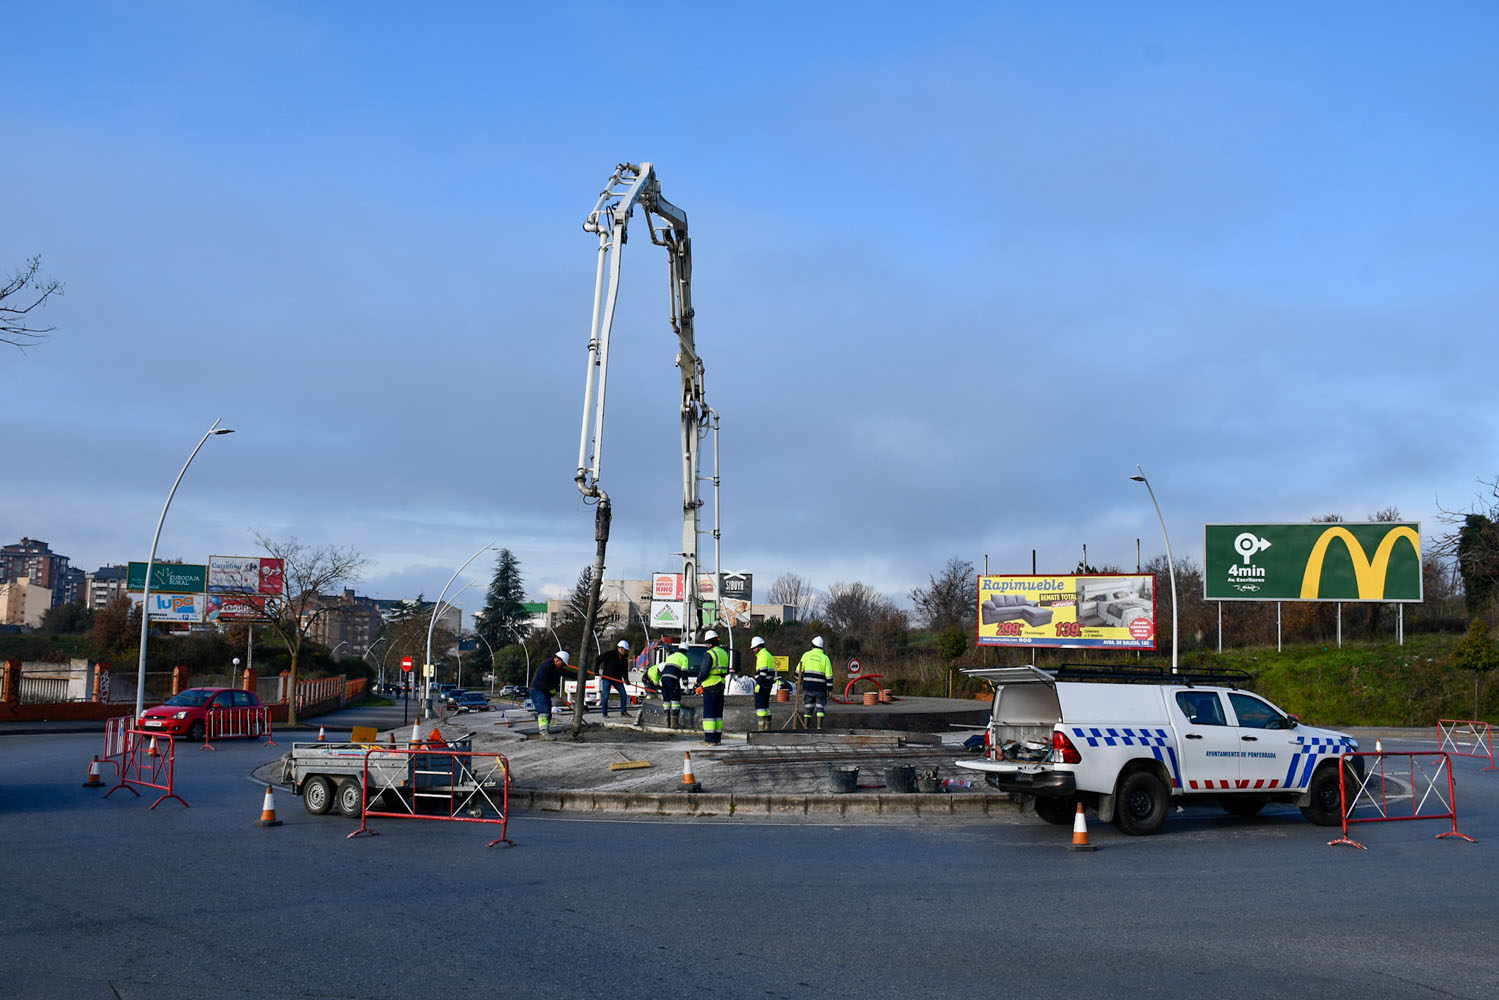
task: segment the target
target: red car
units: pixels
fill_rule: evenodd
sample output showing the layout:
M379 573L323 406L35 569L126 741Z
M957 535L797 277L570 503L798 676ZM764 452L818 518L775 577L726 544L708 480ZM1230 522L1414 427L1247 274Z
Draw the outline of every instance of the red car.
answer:
M254 692L237 689L214 687L199 687L185 690L159 706L146 710L140 718L138 728L145 731L158 731L192 740L203 740L212 721L212 738L224 736L258 736L264 731L266 723L262 703Z

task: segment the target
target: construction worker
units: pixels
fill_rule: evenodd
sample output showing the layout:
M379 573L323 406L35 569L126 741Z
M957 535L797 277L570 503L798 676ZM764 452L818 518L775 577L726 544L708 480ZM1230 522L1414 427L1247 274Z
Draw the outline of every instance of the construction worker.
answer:
M755 656L754 693L754 701L758 725L758 731L767 732L772 729L770 703L770 693L775 680L776 668L775 659L768 650L762 637L754 636L751 640L750 647Z
M530 702L537 714L538 730L538 738L545 740L552 739L549 732L552 703L551 699L560 687L563 671L567 669L570 659L569 652L560 649L556 654L542 662L533 676L529 691Z
M702 690L703 702L702 714L703 740L704 745L719 745L722 739L724 700L730 664L729 652L720 646L717 632L710 629L703 635L708 647L696 677L697 685Z
M628 706L628 698L624 684L628 676L630 644L625 640L620 640L615 649L601 655L597 668L597 674L600 679L600 693L601 713L604 718L609 717L609 702L612 690L617 688L620 696L620 714L624 715Z
M682 680L690 666L689 660L685 649L679 646L674 648L663 662L653 665L648 672L648 679L659 685L664 710L667 717L667 727L673 729L677 727L681 710Z
M812 647L803 654L799 662L798 669L802 677L803 693L803 718L807 728L812 728L815 717L815 728L819 730L823 728L828 696L833 684L833 670L831 662L823 649L824 643L822 636L815 636L812 640Z

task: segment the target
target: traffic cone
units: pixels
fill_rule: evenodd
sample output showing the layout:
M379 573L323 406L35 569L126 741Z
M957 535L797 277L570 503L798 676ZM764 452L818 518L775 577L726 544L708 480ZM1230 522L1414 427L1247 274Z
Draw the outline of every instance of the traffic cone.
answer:
M1375 747L1375 754L1381 754L1383 753L1381 741L1377 736Z
M697 782L693 772L690 751L684 751L683 775L682 780L682 790L688 792L697 792L701 791L701 787Z
M94 755L88 767L87 778L81 787L101 787L103 783L100 777L98 762L98 756Z
M147 755L153 757L158 756L157 741L156 737L152 736L147 752Z
M267 783L261 816L256 825L263 827L278 826L283 824L276 817L275 807L272 786Z
M420 723L419 721L413 723L410 741L413 745L421 742Z
M325 740L325 734L324 727L320 726L318 731L317 740L321 742Z
M1074 823L1072 843L1069 850L1076 851L1093 851L1097 848L1090 844L1086 824L1083 804L1079 802L1077 806Z

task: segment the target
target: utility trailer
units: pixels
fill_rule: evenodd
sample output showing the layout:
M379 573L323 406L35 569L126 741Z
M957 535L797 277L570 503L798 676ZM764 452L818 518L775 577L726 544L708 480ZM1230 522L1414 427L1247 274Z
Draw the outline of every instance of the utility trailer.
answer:
M455 803L466 804L471 814L491 798L489 793L502 789L508 776L499 757L471 756L473 732L434 745L424 741L401 743L318 742L295 743L283 757L281 784L290 785L292 793L302 797L305 809L314 816L334 812L350 818L360 818L365 808L367 776L370 808L383 799L385 805L415 814L440 803L451 811Z

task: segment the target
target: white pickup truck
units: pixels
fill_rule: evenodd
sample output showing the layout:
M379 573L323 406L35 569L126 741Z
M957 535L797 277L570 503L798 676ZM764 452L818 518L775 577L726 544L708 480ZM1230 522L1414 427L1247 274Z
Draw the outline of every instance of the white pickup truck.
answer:
M1125 834L1150 835L1160 830L1172 800L1217 801L1229 814L1252 817L1269 801L1293 802L1313 824L1334 825L1342 822L1338 764L1341 753L1357 751L1357 742L1344 733L1307 726L1262 698L1237 687L1251 678L1242 672L1168 674L1155 668L1067 666L1052 670L1023 666L965 670L995 686L983 758L954 761L958 766L984 772L988 784L1001 790L1033 798L1037 815L1051 823L1070 824L1078 802L1096 808L1100 821L1113 821ZM1350 781L1361 772L1359 758L1349 759Z

